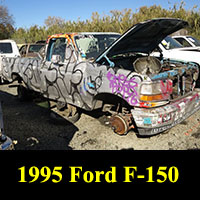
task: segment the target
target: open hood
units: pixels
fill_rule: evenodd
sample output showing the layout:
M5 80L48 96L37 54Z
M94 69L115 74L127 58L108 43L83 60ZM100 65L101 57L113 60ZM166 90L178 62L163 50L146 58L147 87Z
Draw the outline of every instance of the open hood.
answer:
M111 56L132 52L132 53L136 52L150 54L158 45L165 37L171 34L188 25L189 24L185 21L179 19L167 18L158 18L160 19L156 19L150 20L136 24L127 31L118 39L107 49L95 60L97 61L106 55L108 57L113 57Z

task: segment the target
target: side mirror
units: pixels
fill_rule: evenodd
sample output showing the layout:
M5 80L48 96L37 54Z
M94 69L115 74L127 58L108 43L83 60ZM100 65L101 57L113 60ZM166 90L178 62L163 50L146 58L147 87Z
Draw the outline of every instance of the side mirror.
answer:
M52 55L51 62L55 64L59 64L62 60L61 56L59 55Z

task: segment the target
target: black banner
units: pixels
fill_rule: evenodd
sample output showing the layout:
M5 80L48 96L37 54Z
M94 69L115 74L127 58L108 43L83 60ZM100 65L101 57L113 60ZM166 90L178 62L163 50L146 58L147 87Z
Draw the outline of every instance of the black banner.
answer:
M8 184L23 186L28 185L55 185L66 184L75 186L80 184L101 185L118 185L131 186L144 184L148 186L157 185L169 185L173 186L180 185L191 185L195 183L195 181L200 179L200 164L198 160L200 156L200 151L139 151L125 150L123 151L0 151L0 179L4 188Z

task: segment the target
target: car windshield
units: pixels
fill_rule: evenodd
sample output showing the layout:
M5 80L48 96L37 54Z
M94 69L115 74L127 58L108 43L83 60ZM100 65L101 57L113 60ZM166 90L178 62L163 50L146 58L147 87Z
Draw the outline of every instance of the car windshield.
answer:
M200 41L195 38L191 36L187 36L188 39L196 46L200 46Z
M0 43L0 53L4 54L11 53L12 53L12 48L11 43Z
M161 42L161 43L166 50L168 50L178 48L182 48L183 47L179 42L172 38L168 36Z
M76 36L75 37L75 41L78 48L80 52L82 57L88 59L94 59L98 56L107 48L118 38L120 37L120 34L81 34Z

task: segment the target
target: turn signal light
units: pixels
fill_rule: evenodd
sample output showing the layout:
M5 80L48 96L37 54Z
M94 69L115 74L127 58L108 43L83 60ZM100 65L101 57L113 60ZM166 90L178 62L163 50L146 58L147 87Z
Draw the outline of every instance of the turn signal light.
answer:
M160 94L156 95L140 95L140 100L143 101L154 101L163 100L163 96Z

